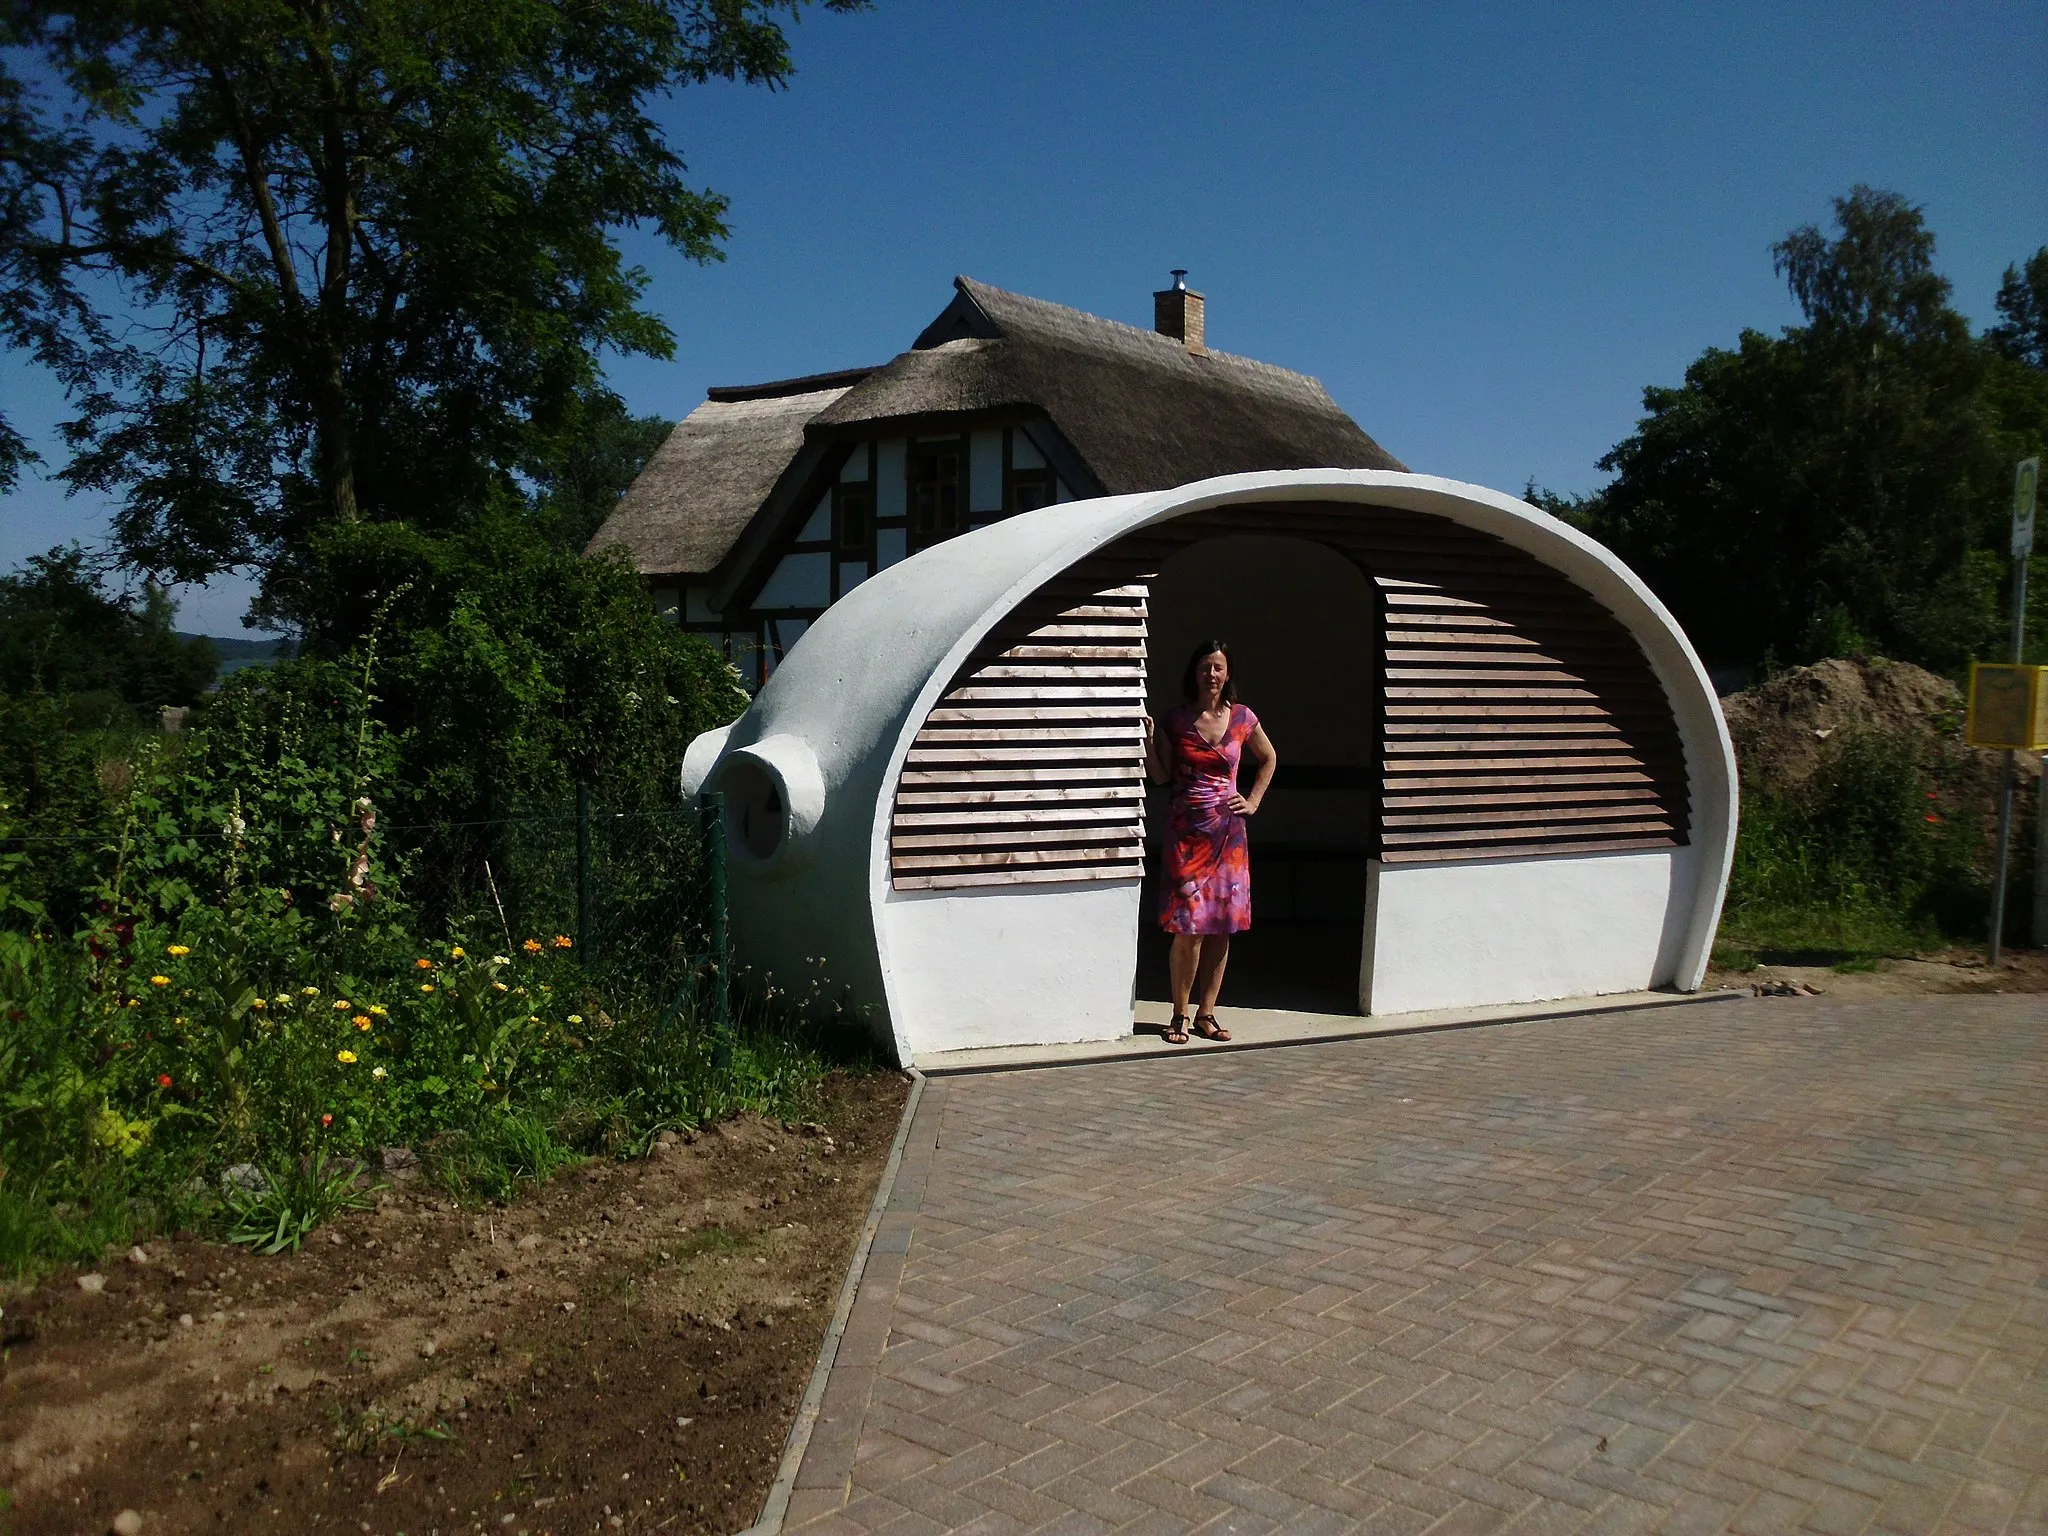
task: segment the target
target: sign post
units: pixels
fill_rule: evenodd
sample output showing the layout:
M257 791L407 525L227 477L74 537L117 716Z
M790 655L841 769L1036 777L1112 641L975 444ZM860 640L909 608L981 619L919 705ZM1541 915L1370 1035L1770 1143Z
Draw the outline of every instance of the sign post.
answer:
M2016 468L2011 543L2013 562L2013 625L2012 662L2017 666L2023 659L2028 563L2033 548L2036 501L2040 462L2036 457L2020 461ZM1989 964L1996 966L2001 958L2015 771L2014 751L2006 749L2000 787L1995 868L1988 951ZM2040 876L2037 870L2034 927L2037 931L2041 924L2039 894Z

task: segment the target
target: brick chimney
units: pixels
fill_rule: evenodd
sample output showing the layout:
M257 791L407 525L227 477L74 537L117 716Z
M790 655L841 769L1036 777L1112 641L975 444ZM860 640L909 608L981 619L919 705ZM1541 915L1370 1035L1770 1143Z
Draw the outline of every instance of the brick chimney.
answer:
M1155 332L1183 343L1192 355L1204 354L1204 296L1189 289L1185 283L1186 269L1174 269L1171 275L1174 281L1170 289L1154 293Z

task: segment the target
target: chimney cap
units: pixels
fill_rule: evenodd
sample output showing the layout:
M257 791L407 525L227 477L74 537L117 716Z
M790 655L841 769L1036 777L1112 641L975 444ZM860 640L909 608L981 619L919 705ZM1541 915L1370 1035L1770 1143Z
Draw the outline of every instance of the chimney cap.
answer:
M1186 291L1187 287L1185 280L1189 269L1171 269L1170 274L1174 280L1171 288L1176 291Z

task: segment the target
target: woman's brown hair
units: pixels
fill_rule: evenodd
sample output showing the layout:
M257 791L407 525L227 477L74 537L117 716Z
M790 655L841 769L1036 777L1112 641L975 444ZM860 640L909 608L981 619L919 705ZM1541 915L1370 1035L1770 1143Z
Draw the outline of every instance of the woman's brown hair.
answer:
M1230 661L1230 650L1227 642L1219 638L1200 642L1191 655L1185 668L1182 683L1184 702L1194 702L1198 696L1197 670L1201 662L1211 654L1223 654L1228 668ZM1234 666L1227 671L1220 697L1221 702L1234 704L1237 700L1234 678Z

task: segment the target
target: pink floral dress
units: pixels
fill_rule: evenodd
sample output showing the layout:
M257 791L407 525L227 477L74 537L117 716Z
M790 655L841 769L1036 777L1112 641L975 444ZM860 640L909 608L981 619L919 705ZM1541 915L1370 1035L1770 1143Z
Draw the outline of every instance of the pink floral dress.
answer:
M1172 746L1175 771L1161 865L1159 923L1164 931L1175 934L1229 934L1247 930L1251 922L1249 868L1245 818L1228 809L1245 742L1258 726L1257 716L1243 704L1232 704L1229 725L1220 742L1210 743L1199 732L1195 708L1184 705L1171 711L1160 725Z

